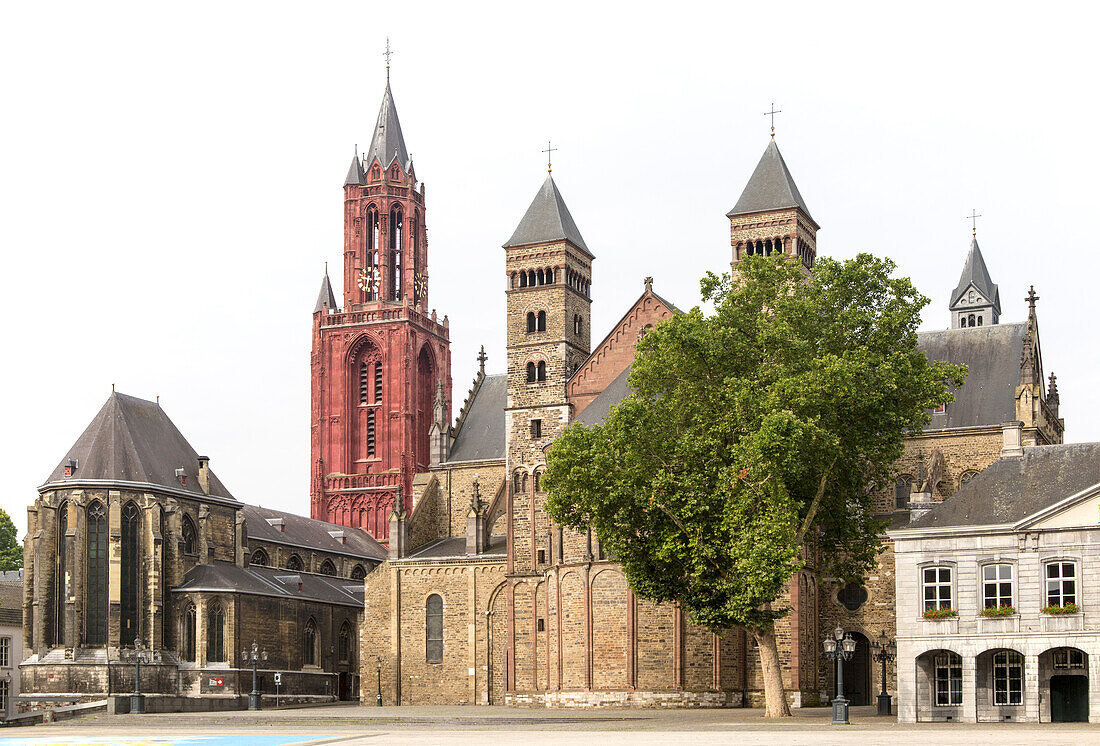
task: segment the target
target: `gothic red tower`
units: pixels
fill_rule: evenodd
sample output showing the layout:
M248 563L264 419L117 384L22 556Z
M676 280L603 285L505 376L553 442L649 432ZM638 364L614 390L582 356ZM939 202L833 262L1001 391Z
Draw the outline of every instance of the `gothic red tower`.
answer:
M418 182L405 145L388 81L370 146L361 157L356 152L344 184L344 307L338 309L326 269L314 314L311 365L311 450L312 454L311 517L367 530L379 540L387 541L389 516L396 504L410 511L413 474L426 471L430 461L432 424L438 419L443 429L449 421L450 363L448 325L428 309L428 273L424 186Z

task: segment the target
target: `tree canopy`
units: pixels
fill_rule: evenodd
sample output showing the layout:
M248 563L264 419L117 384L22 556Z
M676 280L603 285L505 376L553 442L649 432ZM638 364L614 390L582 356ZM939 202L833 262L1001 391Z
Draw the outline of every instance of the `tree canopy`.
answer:
M12 520L5 510L0 509L0 571L17 570L23 568L23 549L17 541L16 529Z
M547 453L547 510L554 520L574 530L593 529L606 549L618 559L636 595L656 602L677 602L695 622L717 633L741 625L758 637L767 685L770 671L780 689L773 622L788 611L777 604L794 573L804 567L830 576L857 577L870 566L881 547L882 527L874 514L873 491L893 483L891 465L902 453L904 436L930 422L930 409L952 400L949 386L961 386L966 368L928 360L917 346L916 331L926 300L906 278L893 278L894 262L862 254L851 260L820 259L811 274L786 256L749 257L738 263L736 276L708 274L701 282L702 298L715 306L712 314L697 307L660 323L638 342L629 381L633 393L613 409L602 425L570 425ZM774 680L766 691L769 715L787 711L777 703Z

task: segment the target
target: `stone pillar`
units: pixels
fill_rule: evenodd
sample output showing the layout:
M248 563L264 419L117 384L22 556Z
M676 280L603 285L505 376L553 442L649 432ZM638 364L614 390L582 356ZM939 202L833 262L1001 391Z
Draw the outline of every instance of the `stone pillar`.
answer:
M1024 667L1023 695L1024 699L1024 721L1039 723L1039 663L1038 654L1023 655Z
M238 510L235 515L235 543L234 552L235 562L237 566L243 568L247 566L247 525L242 511Z
M1100 652L1095 652L1095 648L1093 652L1088 653L1087 664L1087 668L1089 681L1088 698L1088 718L1090 723L1095 723L1100 722Z
M106 647L123 647L128 641L121 641L121 554L121 492L111 489L108 493L107 519L108 541L107 545L108 565L108 583L107 624Z
M163 633L164 595L165 584L163 575L165 542L162 532L162 508L151 494L144 495L146 506L143 512L143 527L142 536L145 561L145 581L143 591L142 617L139 621L139 628L144 644L153 649L164 649Z
M961 656L962 664L962 714L961 718L963 722L977 722L977 657L962 652Z
M917 691L917 662L912 656L912 648L904 642L899 642L897 650L897 691L896 710L898 722L910 723L918 721Z
M82 491L77 491L72 494L72 499L69 505L68 526L66 537L66 554L69 568L67 581L68 591L66 603L65 647L81 647L84 643L84 595L83 590L86 586L87 540L87 495Z
M199 564L209 564L211 560L210 541L209 508L205 505L201 505L199 509L199 524L197 528L198 532L198 545Z
M27 532L24 539L23 552L24 577L22 607L23 611L23 646L25 656L39 651L35 632L46 627L45 620L37 602L37 589L41 582L35 560L35 550L40 541L40 531L38 525L38 500L35 505L27 508Z

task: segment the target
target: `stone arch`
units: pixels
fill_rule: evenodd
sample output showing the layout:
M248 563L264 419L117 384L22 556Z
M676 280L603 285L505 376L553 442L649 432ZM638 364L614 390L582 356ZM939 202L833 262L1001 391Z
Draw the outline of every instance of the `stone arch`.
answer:
M561 599L560 633L561 637L561 684L563 689L581 689L587 686L587 676L588 654L585 636L585 584L579 573L574 570L563 575L559 584Z
M592 652L592 688L597 689L619 689L627 687L627 657L629 653L629 641L626 624L628 613L628 585L622 572L608 568L595 573L591 581L591 608L593 645Z

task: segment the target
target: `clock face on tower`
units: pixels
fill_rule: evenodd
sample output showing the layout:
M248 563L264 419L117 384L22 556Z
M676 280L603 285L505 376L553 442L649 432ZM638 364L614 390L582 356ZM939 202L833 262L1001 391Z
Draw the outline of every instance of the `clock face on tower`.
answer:
M415 301L418 302L426 297L428 284L426 275L418 272L415 276L414 283Z
M365 270L359 270L358 286L361 291L371 294L375 293L378 288L378 272L377 267Z

